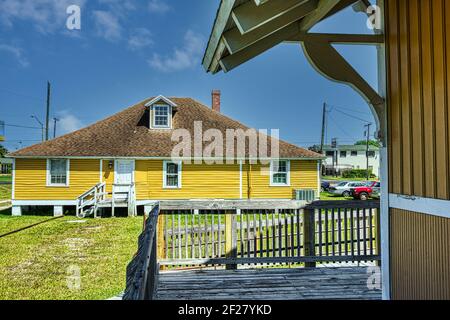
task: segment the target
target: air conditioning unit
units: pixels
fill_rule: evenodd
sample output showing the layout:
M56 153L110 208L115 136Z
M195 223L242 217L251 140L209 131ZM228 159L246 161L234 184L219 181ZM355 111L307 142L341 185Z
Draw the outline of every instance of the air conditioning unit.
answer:
M316 193L317 191L313 189L298 189L300 190L295 190L295 199L301 201L312 202L316 200Z

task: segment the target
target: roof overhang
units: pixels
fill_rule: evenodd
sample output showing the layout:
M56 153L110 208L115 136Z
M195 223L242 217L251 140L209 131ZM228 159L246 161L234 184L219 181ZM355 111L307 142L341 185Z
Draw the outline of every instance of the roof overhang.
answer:
M214 74L221 71L228 72L283 42L298 43L302 48L308 60L319 73L332 80L350 85L364 98L371 107L377 122L380 137L385 130L383 120L385 116L385 101L375 89L369 84L332 45L338 44L383 45L386 39L381 31L374 34L333 34L313 33L309 32L316 24L348 7L353 5L354 10L368 14L371 3L367 0L222 0L220 5L203 60L203 65L206 71Z
M307 32L319 22L353 4L360 2L360 0L222 0L220 5L203 60L203 66L207 72L216 73L222 70L226 72L279 44L292 38Z
M144 105L147 107L151 106L162 101L166 104L170 105L171 107L176 108L177 106L177 104L169 99L162 95L159 95L148 102Z

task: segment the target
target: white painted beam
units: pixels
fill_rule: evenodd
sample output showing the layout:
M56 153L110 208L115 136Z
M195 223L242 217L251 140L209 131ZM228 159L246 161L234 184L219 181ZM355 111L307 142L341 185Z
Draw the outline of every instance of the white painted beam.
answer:
M245 3L233 9L231 15L239 30L243 34L250 32L275 19L283 15L297 6L310 0L273 0L259 6L255 2L251 1Z
M269 1L271 0L254 0L256 5L259 6L268 2Z
M291 10L254 30L241 35L241 33L238 28L234 28L224 33L223 39L230 54L234 54L239 51L247 48L253 44L259 41L281 29L299 20L317 8L319 0L312 0L297 6Z

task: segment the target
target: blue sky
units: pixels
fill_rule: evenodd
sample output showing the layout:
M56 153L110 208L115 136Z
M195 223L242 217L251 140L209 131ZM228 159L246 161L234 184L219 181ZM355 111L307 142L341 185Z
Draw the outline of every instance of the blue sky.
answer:
M336 107L330 112L328 138L337 137L343 145L363 138L364 122L348 117L345 113L373 122L369 108L362 98L349 87L329 81L317 73L307 62L299 45L282 44L227 74L222 73L215 75L206 74L201 65L201 59L219 4L219 0L25 0L0 0L0 120L7 122L5 147L12 150L35 143L40 139L40 131L36 129L12 127L16 125L36 127L32 114L44 121L46 86L47 79L53 84L52 117L59 117L58 134L66 133L104 118L148 97L158 95L192 97L210 106L211 89L222 89L222 113L253 127L263 129L280 129L281 138L301 146L307 146L320 142L322 103L326 102ZM337 16L322 23L313 30L319 32L349 32L368 33L365 16L348 9ZM376 87L376 49L352 46L347 48L339 47L340 52ZM67 18L66 9L70 4L80 4L82 17L81 30L70 31L65 27Z

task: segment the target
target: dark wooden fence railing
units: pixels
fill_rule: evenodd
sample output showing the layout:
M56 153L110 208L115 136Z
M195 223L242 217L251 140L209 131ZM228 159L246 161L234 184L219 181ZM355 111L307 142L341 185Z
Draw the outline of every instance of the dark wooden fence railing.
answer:
M155 206L147 218L144 224L144 229L139 237L138 246L138 251L133 259L127 267L126 289L122 300L153 300L157 284L157 279L159 270L157 244L157 227L159 212L159 206Z
M278 210L241 210L238 214L237 210L165 210L159 211L159 205L154 208L145 222L143 232L139 238L138 252L127 268L127 285L123 300L153 300L158 281L158 272L160 267L169 268L208 266L220 266L235 270L238 265L259 266L284 265L298 264L307 267L315 267L317 262L343 262L380 261L379 208L379 201L317 201L300 209Z
M206 265L215 266L225 265L232 269L239 265L262 265L302 263L309 267L314 267L317 262L345 262L380 261L378 225L379 225L379 201L319 201L297 210L242 210L238 215L236 211L214 210L199 210L196 215L193 210L170 210L161 212L159 234L159 262L161 266L172 267L180 267Z

